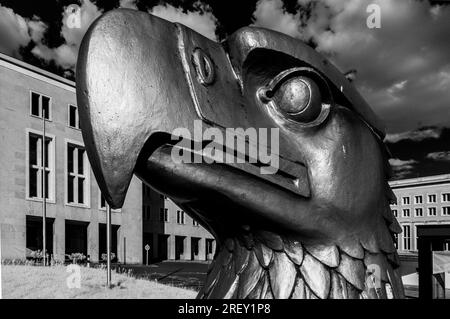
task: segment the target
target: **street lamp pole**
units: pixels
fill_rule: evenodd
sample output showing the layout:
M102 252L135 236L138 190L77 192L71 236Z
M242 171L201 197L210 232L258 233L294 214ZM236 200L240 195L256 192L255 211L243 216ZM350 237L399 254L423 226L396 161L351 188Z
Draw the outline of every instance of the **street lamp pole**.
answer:
M46 136L46 109L42 106L43 129L42 140L42 154L41 158L42 162L42 173L41 177L42 181L42 192L41 190L42 198L42 219L43 225L42 229L43 245L42 256L43 254L43 265L45 266L47 265L46 254L46 198L47 194L46 189Z
M107 229L106 233L107 237L107 288L111 288L111 208L109 204L107 202L107 226L106 224Z

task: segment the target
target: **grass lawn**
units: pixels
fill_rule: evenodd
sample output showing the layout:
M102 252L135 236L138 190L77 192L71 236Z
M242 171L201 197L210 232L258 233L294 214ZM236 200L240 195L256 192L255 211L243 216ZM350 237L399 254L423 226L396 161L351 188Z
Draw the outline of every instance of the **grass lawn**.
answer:
M167 298L186 299L196 298L197 292L191 290L160 284L154 281L139 279L134 278L125 274L112 273L112 280L113 288L109 289L105 289L106 277L106 270L100 269L81 267L81 288L68 288L67 281L70 275L66 270L65 266L42 267L38 266L6 265L2 265L2 282L3 298L25 299L24 298L64 299L68 298L97 299L111 298L110 299L142 298L169 299Z

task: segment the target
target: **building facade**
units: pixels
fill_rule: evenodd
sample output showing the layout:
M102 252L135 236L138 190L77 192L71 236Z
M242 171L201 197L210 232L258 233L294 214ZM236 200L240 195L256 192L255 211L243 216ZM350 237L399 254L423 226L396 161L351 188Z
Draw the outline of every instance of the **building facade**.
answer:
M417 239L417 226L421 225L442 224L450 225L450 174L441 175L392 181L389 183L397 199L397 204L390 206L393 212L401 226L402 232L397 238L397 247L400 253L415 252L418 250ZM446 250L450 250L450 242L446 242L442 249Z
M144 247L148 244L150 248L149 255L149 260L212 260L215 250L215 241L211 234L169 199L144 185L143 193L144 203Z
M76 102L75 83L0 53L0 201L2 208L0 212L2 258L25 258L35 251L42 249L42 238L43 194L46 198L46 233L47 251L55 259L62 260L72 253L83 253L94 262L102 260L106 251L106 206L89 165L80 129ZM112 250L118 262L137 263L144 262L143 248L150 228L156 235L160 225L148 225L155 220L145 219L147 207L153 207L151 199L145 197L148 193L140 180L133 177L123 208L112 212ZM178 226L162 228L173 233L164 234L167 238L167 258L175 259L179 256L189 260L191 245L174 236L182 236L183 230L187 231L184 238L201 238L198 251L202 249L202 243L213 238L202 227L196 232ZM176 241L183 244L183 249L174 254ZM41 146L45 122L45 147ZM161 249L153 252L157 258ZM157 200L154 205L161 205Z

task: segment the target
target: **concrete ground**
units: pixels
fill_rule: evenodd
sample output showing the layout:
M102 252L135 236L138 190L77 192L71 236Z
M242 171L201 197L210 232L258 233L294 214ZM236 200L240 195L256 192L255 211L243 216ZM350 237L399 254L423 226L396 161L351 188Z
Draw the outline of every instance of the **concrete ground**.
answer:
M154 263L148 266L142 265L120 265L119 267L127 271L131 270L134 277L139 278L146 278L156 280L160 283L165 284L169 284L173 286L182 287L198 291L201 289L206 278L206 273L210 262L177 261L162 261L164 262Z

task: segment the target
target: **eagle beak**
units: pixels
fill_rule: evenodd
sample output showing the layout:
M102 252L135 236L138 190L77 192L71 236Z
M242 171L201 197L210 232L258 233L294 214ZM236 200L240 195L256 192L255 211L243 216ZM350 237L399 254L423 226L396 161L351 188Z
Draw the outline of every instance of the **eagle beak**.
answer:
M86 150L96 179L103 195L112 208L122 207L139 156L151 136L158 136L157 132L171 132L174 127L187 125L176 121L181 108L190 100L189 90L185 82L182 66L174 62L178 49L176 25L155 17L133 10L113 10L102 16L93 23L82 41L77 62L77 98L81 127ZM167 89L168 83L178 90L175 98Z

